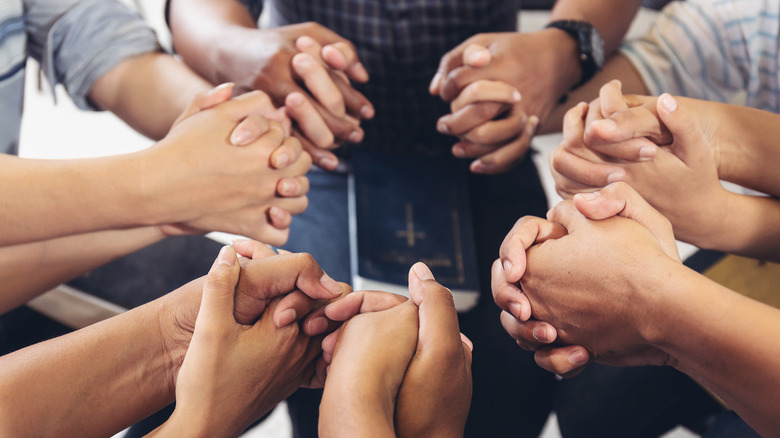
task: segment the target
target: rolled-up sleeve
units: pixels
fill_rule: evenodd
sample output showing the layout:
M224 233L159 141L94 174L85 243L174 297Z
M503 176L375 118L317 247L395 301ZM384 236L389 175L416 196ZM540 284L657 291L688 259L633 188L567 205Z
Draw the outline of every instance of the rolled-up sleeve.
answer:
M59 83L63 84L76 105L83 109L96 109L89 101L88 94L95 80L127 58L161 50L155 33L136 12L116 0L25 0L25 14L29 40L28 52L41 63L43 71L53 87Z

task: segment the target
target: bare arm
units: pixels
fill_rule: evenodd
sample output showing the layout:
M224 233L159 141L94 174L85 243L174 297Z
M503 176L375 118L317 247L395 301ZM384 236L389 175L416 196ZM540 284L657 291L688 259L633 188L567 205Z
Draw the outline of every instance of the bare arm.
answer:
M552 371L566 373L585 364L571 361L569 348L587 348L585 355L595 361L619 366L670 365L686 373L715 392L761 434L774 437L779 431L777 399L780 395L780 343L776 341L780 331L780 310L754 301L723 287L682 265L679 260L669 222L624 183L607 186L599 195L587 197L580 195L555 207L549 214L549 221L518 223L520 228L529 226L535 243L545 243L530 247L520 283L531 304L535 317L554 325L559 340L565 347L537 350L537 363ZM526 340L530 335L504 314L501 318L505 328L518 340ZM561 233L546 236L533 230L540 224L560 228ZM616 212L625 217L611 217Z
M79 160L36 160L7 156L0 157L3 186L10 188L3 198L0 217L7 226L0 237L0 246L29 242L94 231L152 225L181 224L188 232L201 233L216 230L255 237L268 243L280 245L286 241L290 214L298 214L307 206L308 181L303 177L310 167L310 156L301 153L300 143L286 135L277 122L269 122L261 116L271 106L267 96L259 92L245 94L199 112L202 103L231 92L231 87L219 88L199 96L193 102L187 117L182 118L165 138L152 147L132 154ZM237 145L232 142L234 129L249 126L249 132L260 132L245 144ZM287 211L287 222L277 227L273 209ZM289 192L280 188L282 180L293 183L294 189ZM278 165L276 159L284 155L284 165Z
M241 34L251 35L257 28L256 23L249 11L239 2L235 0L218 1L204 0L195 0L184 3L177 1L170 1L170 23L176 49L193 69L213 83L219 83L227 81L235 81L237 76L250 75L249 71L233 72L236 66L230 57L223 56L223 51L230 51L230 47L235 45L234 35ZM263 50L262 45L253 48Z
M60 284L107 263L160 240L165 236L158 226L136 229L98 232L66 237L45 241L0 248L0 313L6 312L28 301L34 297Z
M360 120L373 117L374 109L370 102L351 86L351 81L368 82L368 74L360 62L352 43L326 28L314 22L282 26L270 29L258 29L255 21L247 9L238 1L197 0L188 2L170 1L170 24L175 46L186 63L214 84L229 81L236 83L238 91L261 90L269 94L276 106L284 106L287 114L295 123L295 133L318 166L332 171L338 164L338 158L328 150L338 147L345 141L360 142L364 138Z
M34 435L39 436L65 435L76 436L110 436L173 401L173 387L170 373L173 363L182 359L170 356L160 336L164 313L157 312L161 302L157 301L73 333L0 357L0 434L4 436ZM173 301L172 296L162 300ZM174 294L178 299L184 295Z
M158 52L138 56L126 59L93 82L88 98L99 107L112 112L137 131L156 140L162 139L168 132L172 125L196 94L211 89L210 85L186 66L169 55Z
M712 390L763 436L773 436L780 432L777 401L780 397L780 345L776 340L780 334L780 310L747 298L681 266L677 266L672 276L655 281L664 290L651 317L661 317L654 326L651 341L671 355L670 364L691 376Z
M192 337L206 277L193 281L152 302L68 335L23 349L0 358L0 436L110 436L174 401L175 382ZM274 299L298 289L312 299L330 299L341 294L341 287L326 275L312 258L305 254L289 254L251 260L241 265L241 276L234 293L228 294L228 320L249 324L270 308L269 315L291 310L282 301L274 308L268 307ZM307 361L293 361L277 364L296 375L288 378L254 382L257 397L240 398L237 402L249 405L257 401L274 404L301 384L300 369L306 367ZM297 324L276 331L279 337L269 336L269 342L280 342L294 353L303 351L283 339L299 339ZM264 354L271 363L278 358L279 354ZM257 365L256 357L240 363ZM210 384L223 376L208 376ZM265 324L271 330L276 326L268 320ZM213 398L208 401L219 403L219 399ZM234 349L240 353L248 349Z

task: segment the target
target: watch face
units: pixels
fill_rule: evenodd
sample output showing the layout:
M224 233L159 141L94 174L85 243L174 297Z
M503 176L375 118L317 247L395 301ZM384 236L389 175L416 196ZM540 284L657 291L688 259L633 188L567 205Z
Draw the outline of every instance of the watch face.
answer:
M599 68L603 67L605 62L604 45L603 40L598 32L595 27L591 27L590 37L591 45L592 57L594 62Z

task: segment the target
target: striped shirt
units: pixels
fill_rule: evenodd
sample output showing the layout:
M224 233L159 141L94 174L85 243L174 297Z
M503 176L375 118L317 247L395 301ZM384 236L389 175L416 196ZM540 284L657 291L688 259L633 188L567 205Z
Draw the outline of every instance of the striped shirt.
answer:
M17 153L23 106L25 68L27 57L31 56L39 62L45 75L52 84L63 84L76 105L83 109L95 109L88 99L88 93L94 81L126 58L149 52L160 50L155 34L144 22L138 14L117 0L0 0L0 109L0 153Z
M428 86L444 54L474 34L485 32L516 31L519 0L395 0L391 1L363 0L271 0L266 2L271 25L276 26L311 21L318 23L351 41L355 46L371 77L369 84L356 86L377 107L375 120L365 122L366 137L361 147L387 152L423 151L429 154L448 154L453 141L452 137L439 135L435 128L437 118L449 112L448 105L439 98L428 94ZM257 18L262 8L262 0L244 2Z
M657 95L664 92L708 100L744 105L780 114L780 69L778 63L780 52L780 0L689 0L684 2L673 2L660 12L648 34L640 39L626 43L621 50L639 71L652 94Z

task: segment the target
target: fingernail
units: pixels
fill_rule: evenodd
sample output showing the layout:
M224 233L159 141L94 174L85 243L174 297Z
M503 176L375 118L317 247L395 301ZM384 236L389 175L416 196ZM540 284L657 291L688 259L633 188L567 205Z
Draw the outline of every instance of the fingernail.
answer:
M297 106L302 104L303 102L303 96L299 93L292 93L287 97L286 102L288 105Z
M294 192L295 191L296 185L293 181L283 180L281 184L281 188L282 194L288 195Z
M339 295L341 292L341 287L338 283L325 273L324 272L320 280L321 284L333 295Z
M361 117L365 119L370 119L374 117L375 113L374 109L370 106L366 105L361 108L360 113Z
M358 63L355 65L355 69L359 72L356 73L358 74L364 78L368 79L369 75L368 72L365 67L362 63Z
M596 199L600 196L600 192L598 191L594 191L596 192L591 192L581 193L577 195L587 201L592 201Z
M570 353L569 359L572 364L577 365L582 365L588 362L588 355L584 353L584 352L580 350L576 350L576 351L571 354Z
M276 326L279 328L283 327L291 323L297 319L297 312L293 309L288 309L282 312L281 312L276 322Z
M289 154L285 153L279 153L281 154L274 155L273 159L274 161L274 167L278 169L286 167L289 163L290 162L290 158Z
M510 313L516 318L520 321L521 317L523 307L521 303L514 302L509 305L509 307Z
M473 348L473 343L467 336L462 333L460 333L461 339L464 344L468 347L471 352L473 352L474 346Z
M440 133L445 134L450 134L450 132L449 128L447 124L443 122L441 122L437 124L437 129Z
M654 158L656 156L657 152L657 148L652 146L645 146L640 149L639 153L640 159L645 160L650 160Z
M285 217L284 210L276 206L271 206L269 209L268 214L274 219L278 221L281 220Z
M250 135L248 131L244 130L236 130L231 135L231 144L238 146L239 145L243 145L248 139Z
M435 280L434 276L426 264L419 262L412 267L413 271L417 277L421 280Z
M539 117L535 115L532 115L528 120L528 125L529 123L532 127L532 130L536 128L538 125L540 121Z
M210 90L208 94L211 95L215 94L220 91L226 88L230 87L234 87L234 83L232 82L227 82L219 85Z
M323 158L319 161L320 165L320 166L330 170L335 169L338 165L338 159L334 157L330 156L328 156Z
M520 92L516 90L514 91L513 92L512 97L515 102L517 102L521 101L522 97Z
M326 318L319 316L321 317L316 317L312 319L308 322L308 330L307 330L310 335L315 336L323 333L327 330L328 322Z
M297 58L296 62L302 67L308 67L312 65L313 61L313 60L310 55L306 54L299 54L294 57Z
M216 263L218 265L234 266L236 258L233 248L230 246L223 246L220 251L217 258Z
M460 158L465 157L465 150L462 146L456 145L457 146L453 146L452 151L453 155Z
M353 143L357 143L361 141L363 138L363 133L359 131L355 131L351 132L348 138L349 141Z
M296 47L297 47L302 50L311 47L315 42L311 37L307 36L300 36L296 41Z
M487 168L481 160L475 160L475 161L471 163L470 168L471 172L476 173L485 173L487 170Z
M620 171L615 171L611 173L610 173L607 178L607 183L610 184L616 182L621 181L625 179L625 175Z
M483 57L484 54L483 51L473 51L469 53L468 53L466 61L467 64L472 65L480 63L480 61Z
M437 88L440 80L442 76L442 72L437 72L434 76L429 86L429 90L431 94L435 94L435 88Z
M670 95L665 93L660 97L663 107L669 112L673 112L677 109L678 105L677 101Z
M533 330L533 337L538 341L544 343L548 343L555 339L550 339L550 334L547 327L539 325L541 326L536 326Z
M506 276L509 277L513 268L513 265L511 261L507 259L506 261L505 259L502 265Z

